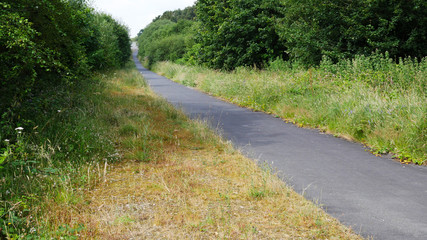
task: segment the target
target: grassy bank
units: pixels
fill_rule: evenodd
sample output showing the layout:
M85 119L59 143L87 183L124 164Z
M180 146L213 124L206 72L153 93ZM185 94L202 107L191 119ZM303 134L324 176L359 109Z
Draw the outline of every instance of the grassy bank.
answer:
M12 229L8 228L9 237L18 237L80 239L206 239L229 238L275 239L279 238L328 239L359 239L360 237L286 186L267 168L261 169L252 161L244 157L206 127L204 123L190 120L148 89L138 71L129 68L99 77L100 81L95 89L87 88L84 108L69 113L72 119L78 119L81 127L97 138L89 138L84 134L60 138L61 142L76 138L86 138L85 145L80 145L86 152L76 156L75 162L71 163L72 157L63 159L66 164L60 164L59 156L75 152L62 147L48 147L51 141L46 141L46 149L52 149L49 156L41 154L51 169L25 180L27 175L20 180L21 187L32 182L39 183L34 185L45 186L44 190L21 193L20 200L32 198L31 202L16 201L3 218L18 227L12 213L21 214L23 230L18 230L17 235L12 235ZM78 157L82 158L81 164L77 164ZM61 114L71 110L62 109ZM56 155L59 160L51 161Z
M427 62L426 58L420 63L411 59L401 60L398 65L382 55L375 55L370 57L359 56L352 60L344 60L336 64L332 63L325 58L319 67L307 69L296 64L287 63L279 60L271 62L268 70L261 70L245 68L239 68L232 72L217 71L197 66L186 66L165 62L158 63L152 68L157 72L185 85L194 87L237 104L257 110L270 113L301 126L314 127L326 132L351 140L359 141L369 146L375 154L392 153L404 163L413 162L419 164L425 164L427 157Z
M202 122L191 121L163 100L153 94L143 83L143 78L134 76L139 74L135 69L130 72L121 72L107 80L109 87L105 100L111 111L110 122L114 123L110 128L116 135L116 143L122 157L122 162L111 166L111 170L103 182L87 193L85 200L89 205L78 211L73 211L73 220L69 225L83 225L87 228L78 234L84 238L108 239L194 239L241 238L264 239L278 238L355 239L360 238L313 204L291 190L268 169L260 170L253 161L245 158L210 130Z
M109 122L104 119L110 114L108 106L103 103L105 99L104 93L105 85L102 81L103 75L99 75L74 85L72 90L69 86L61 87L47 88L44 94L32 99L26 105L22 105L18 117L18 112L8 112L2 115L2 132L0 136L1 145L0 168L0 238L5 237L15 239L21 237L38 239L43 236L48 236L57 232L61 234L65 230L79 227L67 225L66 219L70 217L67 213L67 208L73 208L82 201L84 191L98 183L104 174L104 167L120 159L113 142L114 138L109 128ZM20 126L15 126L7 119L20 119L18 118L31 120L21 120ZM5 135L9 132L15 132L11 135Z
M30 129L16 129L16 138L7 140L2 156L4 161L0 170L1 184L0 228L2 237L14 239L38 239L42 238L87 239L170 238L331 238L358 239L359 237L311 203L288 188L268 169L261 170L250 160L243 157L228 143L224 142L202 123L191 121L149 90L140 75L132 66L122 70L106 74L100 74L70 94L64 94L62 99L49 99L53 94L46 93L46 100L51 106L50 111L32 120L39 125Z

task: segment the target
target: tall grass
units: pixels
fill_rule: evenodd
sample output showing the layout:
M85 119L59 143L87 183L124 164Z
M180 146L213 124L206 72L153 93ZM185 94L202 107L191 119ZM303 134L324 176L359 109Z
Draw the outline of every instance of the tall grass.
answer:
M19 126L12 125L12 118L17 119L16 112L4 113L1 120L2 130L0 137L0 238L32 238L37 239L53 231L71 231L79 228L79 226L62 226L59 230L58 225L69 216L61 214L66 208L78 206L82 201L83 191L91 187L100 181L105 173L105 167L119 158L119 154L115 149L114 138L108 130L109 122L104 118L111 110L103 103L105 98L103 93L105 86L101 80L105 76L101 74L82 82L72 90L58 87L46 91L42 96L35 98L20 109L20 118L32 120L22 121ZM61 216L53 222L49 215Z
M297 63L284 62L280 60L271 61L268 70L261 70L250 68L239 68L232 72L217 71L197 66L186 66L165 62L158 63L152 69L180 83L197 88L246 107L276 115L301 126L314 127L345 138L362 142L372 148L372 152L376 154L392 153L403 162L413 162L419 164L425 164L427 156L427 58L419 62L415 59L400 59L397 64L387 57L380 54L376 54L370 57L358 56L353 59L343 60L335 64L325 57L318 67L307 68Z

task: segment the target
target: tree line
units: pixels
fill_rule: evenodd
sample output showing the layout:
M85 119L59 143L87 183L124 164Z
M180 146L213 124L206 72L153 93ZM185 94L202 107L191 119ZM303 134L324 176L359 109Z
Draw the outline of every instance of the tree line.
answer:
M146 59L150 64L157 61L168 60L194 64L200 64L217 69L231 70L241 66L265 67L269 62L279 58L286 61L297 61L309 66L319 64L324 57L334 62L359 55L369 55L373 53L382 53L397 61L401 58L410 57L420 59L427 55L427 28L427 2L420 0L405 1L401 0L362 0L352 1L330 0L198 0L194 6L187 8L187 12L195 11L195 15L189 14L182 14L183 10L169 11L158 17L142 31L138 38L141 57Z
M128 29L109 15L97 12L89 6L86 0L45 0L41 1L25 0L0 0L0 109L3 137L8 134L5 128L22 124L23 113L29 109L33 112L37 110L39 114L43 114L43 100L38 97L55 88L71 89L87 79L93 71L123 66L129 59L131 53Z

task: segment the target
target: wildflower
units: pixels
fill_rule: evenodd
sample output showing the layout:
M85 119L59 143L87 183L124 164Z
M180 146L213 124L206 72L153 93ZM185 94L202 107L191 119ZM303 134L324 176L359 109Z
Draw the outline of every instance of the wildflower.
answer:
M17 127L19 128L15 128L15 130L20 131L24 130L24 128L22 127Z
M57 110L58 113L62 112L60 111L62 110Z
M7 142L11 141L8 139L3 140L6 142Z

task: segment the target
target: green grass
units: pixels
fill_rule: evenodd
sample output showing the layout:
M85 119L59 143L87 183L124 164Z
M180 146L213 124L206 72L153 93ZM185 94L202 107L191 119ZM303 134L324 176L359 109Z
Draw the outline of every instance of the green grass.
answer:
M108 105L104 104L105 98L105 83L101 80L111 73L99 74L85 81L71 89L56 87L52 88L25 105L19 106L19 112L12 111L4 113L1 119L0 150L1 157L0 170L0 238L5 237L13 239L34 237L35 239L54 234L67 234L71 231L77 231L81 226L59 225L69 216L61 213L68 207L74 208L82 204L83 192L101 181L106 171L105 167L119 159L119 154L115 148L114 137L109 129L113 125L118 124ZM127 126L123 126L121 134L131 134L135 130ZM53 221L48 216L60 216ZM15 130L18 126L22 126L23 130Z
M306 68L295 63L290 63L277 60L270 63L269 70L260 70L248 68L239 68L232 72L217 71L198 66L185 66L167 62L156 63L153 70L185 85L196 87L204 91L232 102L255 110L267 112L304 127L318 128L323 131L352 140L361 142L369 146L375 154L393 153L397 158L406 163L411 162L418 164L425 164L427 155L427 58L419 62L412 59L401 60L396 64L386 57L381 55L374 55L370 57L359 56L352 60L343 60L336 64L331 63L328 59L324 59L319 67Z

